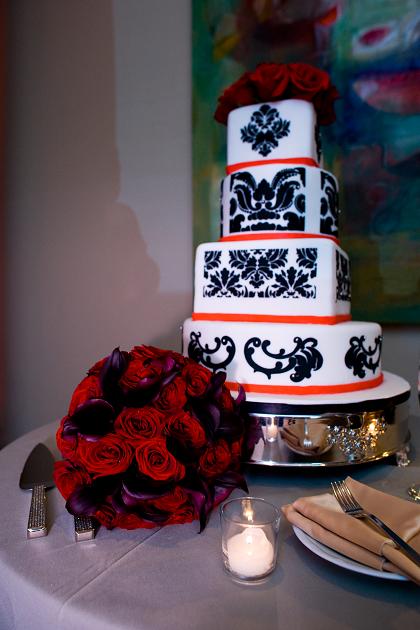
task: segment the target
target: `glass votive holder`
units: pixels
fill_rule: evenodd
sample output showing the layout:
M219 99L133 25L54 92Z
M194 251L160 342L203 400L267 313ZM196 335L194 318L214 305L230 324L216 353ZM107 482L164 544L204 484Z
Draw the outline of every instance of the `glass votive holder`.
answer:
M222 505L220 509L223 563L226 570L237 579L254 582L262 579L274 570L277 562L278 539L280 520L280 512L275 506L263 499L252 497L243 497L229 500Z

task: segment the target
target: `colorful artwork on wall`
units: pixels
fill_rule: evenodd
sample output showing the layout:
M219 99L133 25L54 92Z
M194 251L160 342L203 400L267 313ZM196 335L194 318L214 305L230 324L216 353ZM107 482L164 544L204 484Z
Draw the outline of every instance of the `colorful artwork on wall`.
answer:
M302 60L328 70L342 96L336 108L338 121L324 132L325 167L337 175L340 183L340 240L352 263L352 317L390 323L420 323L420 182L416 174L419 162L420 129L420 13L415 0L366 0L362 3L336 0L260 0L193 0L193 94L194 234L195 244L218 239L220 228L218 207L219 187L226 161L225 128L213 120L218 94L245 71L264 61L285 62Z

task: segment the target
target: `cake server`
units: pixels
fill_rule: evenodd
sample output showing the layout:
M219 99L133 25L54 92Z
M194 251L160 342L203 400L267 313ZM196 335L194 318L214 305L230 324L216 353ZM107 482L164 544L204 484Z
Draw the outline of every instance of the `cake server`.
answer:
M54 486L53 475L54 459L49 449L44 444L38 443L28 456L21 474L19 484L21 489L26 490L32 490L32 495L27 528L27 538L35 538L47 535L46 518L46 489Z

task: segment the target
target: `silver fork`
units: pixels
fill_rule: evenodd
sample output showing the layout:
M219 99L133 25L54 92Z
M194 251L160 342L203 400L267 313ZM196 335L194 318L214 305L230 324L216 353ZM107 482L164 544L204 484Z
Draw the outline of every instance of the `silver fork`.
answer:
M345 513L356 518L366 518L388 535L409 558L420 567L420 555L407 543L378 517L364 510L354 497L345 482L331 482L333 493L341 508Z

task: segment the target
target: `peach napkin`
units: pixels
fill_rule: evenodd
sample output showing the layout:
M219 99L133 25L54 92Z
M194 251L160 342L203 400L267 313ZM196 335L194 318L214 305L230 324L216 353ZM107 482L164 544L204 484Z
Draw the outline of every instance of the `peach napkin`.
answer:
M397 572L404 575L420 585L420 568L396 547L392 540L365 519L357 519L344 513L333 495L327 494L300 498L292 504L283 506L282 510L289 522L298 527L315 539L342 554L377 570ZM373 489L348 477L346 483L356 499L364 509L374 514L380 518L420 554L420 506L416 504Z

